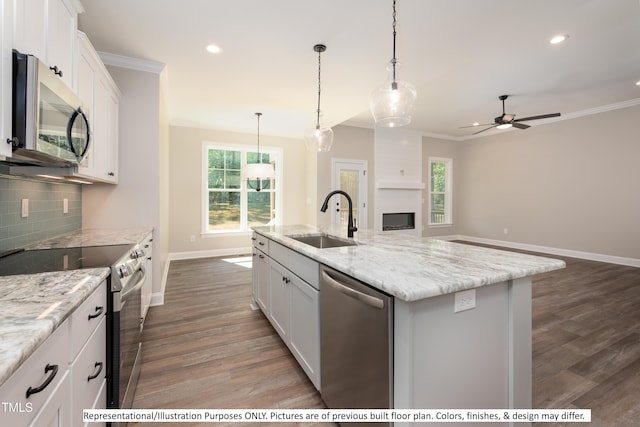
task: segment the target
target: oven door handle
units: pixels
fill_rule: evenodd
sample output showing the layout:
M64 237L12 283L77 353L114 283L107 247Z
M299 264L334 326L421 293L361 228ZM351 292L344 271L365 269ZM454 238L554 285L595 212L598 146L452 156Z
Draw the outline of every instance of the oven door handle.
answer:
M146 277L146 273L143 267L140 267L132 276L138 275L140 276L136 282L133 286L128 286L122 289L121 296L121 300L123 305L129 297L133 294L135 295L142 287L144 285Z

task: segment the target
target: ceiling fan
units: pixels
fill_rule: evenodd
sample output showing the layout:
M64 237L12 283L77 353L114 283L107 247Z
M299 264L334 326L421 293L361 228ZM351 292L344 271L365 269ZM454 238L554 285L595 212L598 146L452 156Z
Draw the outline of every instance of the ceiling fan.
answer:
M555 113L533 116L523 118L515 119L515 114L505 114L505 101L508 97L508 95L502 95L498 98L502 103L502 115L495 118L493 123L461 127L464 128L482 126L490 126L472 134L475 135L485 131L496 127L502 129L513 126L519 129L526 129L530 127L529 125L520 122L542 119L561 116L561 113Z

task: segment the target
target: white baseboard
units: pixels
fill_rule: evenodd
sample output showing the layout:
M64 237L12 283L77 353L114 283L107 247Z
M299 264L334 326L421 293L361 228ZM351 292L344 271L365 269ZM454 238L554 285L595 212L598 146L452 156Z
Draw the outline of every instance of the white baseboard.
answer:
M499 246L548 254L608 263L636 267L640 267L640 259L629 258L574 250L550 247L528 244L475 237L463 235L459 235L454 238L447 236L442 237L443 240L464 240L477 243Z
M246 247L226 249L219 249L199 251L177 252L168 254L168 261L179 260L193 259L213 257L232 256L251 254L252 252L251 245Z

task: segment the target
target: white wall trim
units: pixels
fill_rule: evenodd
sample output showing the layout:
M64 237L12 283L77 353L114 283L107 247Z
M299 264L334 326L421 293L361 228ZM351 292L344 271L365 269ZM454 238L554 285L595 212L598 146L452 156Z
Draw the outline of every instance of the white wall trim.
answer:
M252 253L251 245L246 247L217 249L197 251L190 251L169 253L168 257L168 261L192 259L214 257L230 256L247 255Z
M165 68L166 64L160 62L135 58L99 51L98 54L104 64L117 67L158 74Z
M466 240L472 242L522 250L545 253L546 254L563 256L581 259L608 263L636 267L640 267L640 259L629 258L604 254L600 254L575 250L549 247L522 243L505 241L475 237L463 235L454 236L433 237L444 240Z

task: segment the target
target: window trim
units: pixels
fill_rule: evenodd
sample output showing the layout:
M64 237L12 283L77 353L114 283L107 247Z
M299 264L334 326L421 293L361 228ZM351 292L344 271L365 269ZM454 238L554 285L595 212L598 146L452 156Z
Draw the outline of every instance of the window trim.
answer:
M452 199L453 197L453 158L437 157L428 157L428 176L427 191L428 197L427 210L427 222L428 226L434 228L453 225ZM432 163L445 163L445 189L444 193L439 192L435 193L431 192L432 186ZM445 212L445 221L441 223L434 223L431 221L432 203L432 194L445 194L445 204L444 208Z
M201 178L200 184L201 188L200 225L200 233L202 237L208 237L225 236L247 234L251 233L251 228L248 227L246 215L248 206L248 201L246 196L249 191L256 191L247 189L247 180L242 178L246 164L247 152L253 152L257 151L257 147L243 144L223 143L211 141L202 141ZM238 190L241 194L240 203L241 214L240 225L241 229L230 230L208 231L208 205L209 199L208 176L208 149L213 149L235 151L241 151L241 172L240 189ZM277 166L275 169L275 188L272 190L277 194L275 207L274 224L281 225L282 221L283 191L282 192L283 172L283 149L278 147L261 146L260 149L261 154L268 153L275 162Z

